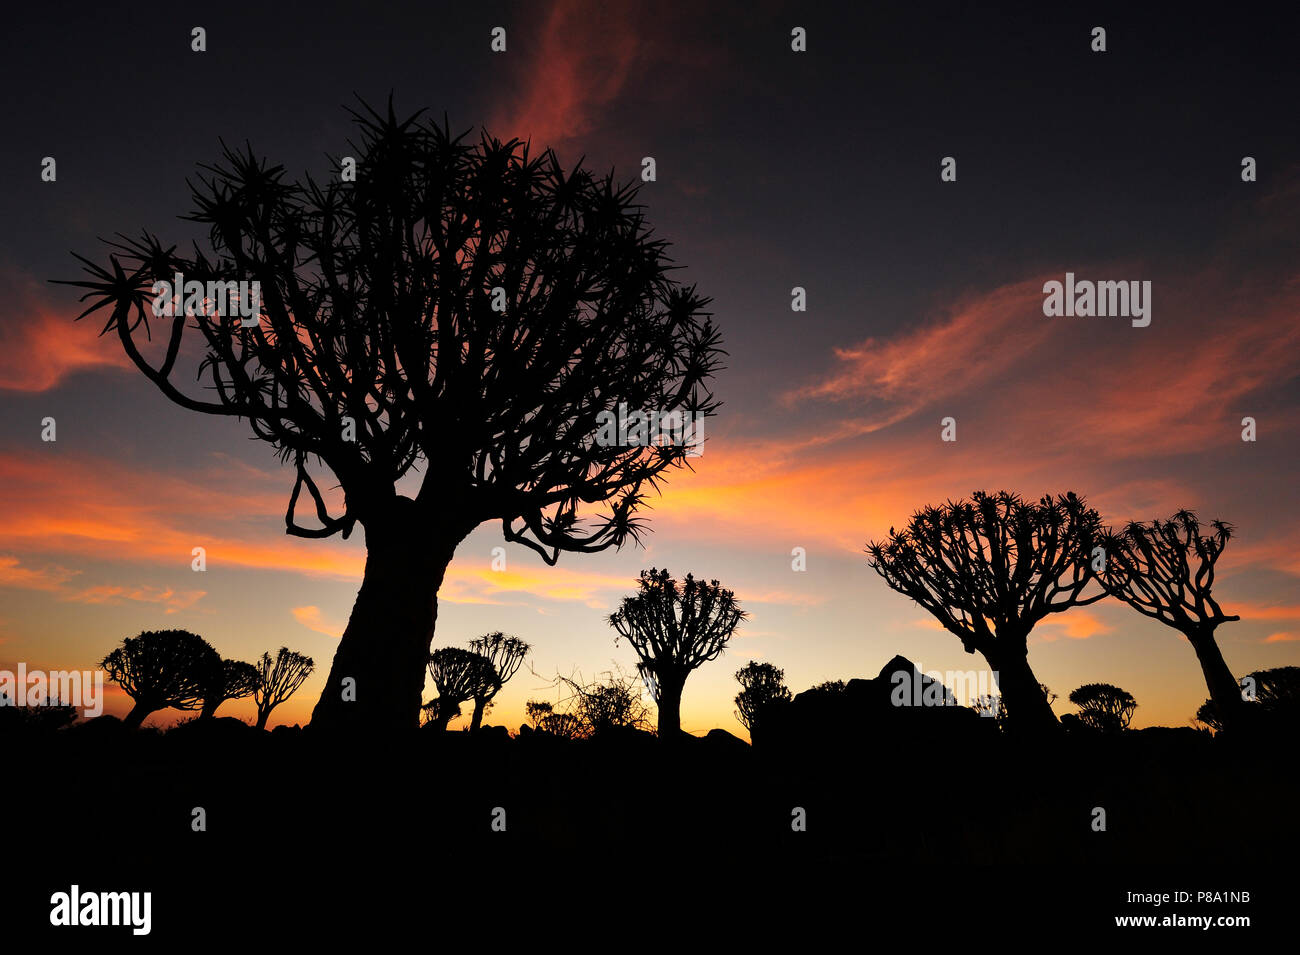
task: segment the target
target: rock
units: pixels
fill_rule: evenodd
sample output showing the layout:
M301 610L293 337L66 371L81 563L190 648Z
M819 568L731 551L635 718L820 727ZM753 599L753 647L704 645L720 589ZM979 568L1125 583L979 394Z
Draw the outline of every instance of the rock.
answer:
M919 672L911 661L899 654L886 663L874 679L854 678L843 684L823 684L796 695L792 702L764 708L759 715L758 746L800 746L813 739L828 747L879 745L913 745L989 738L997 732L992 720L981 719L973 710L957 704L950 691L940 683Z
M732 734L720 728L716 728L709 731L703 739L709 744L726 747L737 750L749 748L749 744Z
M494 742L508 741L510 737L506 726L496 726L482 725L477 732L477 736L482 740Z

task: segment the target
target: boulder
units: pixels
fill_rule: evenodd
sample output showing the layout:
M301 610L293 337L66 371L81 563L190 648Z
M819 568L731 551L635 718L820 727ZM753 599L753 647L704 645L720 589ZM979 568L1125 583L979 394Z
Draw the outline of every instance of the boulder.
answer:
M919 672L911 661L900 655L891 659L874 678L854 678L843 684L825 684L800 693L790 702L761 709L756 745L799 746L813 740L837 748L849 745L912 745L989 738L997 733L992 720L982 719L974 710L957 704L950 691L940 683Z
M720 728L711 729L702 740L711 745L723 747L733 750L740 750L749 748L749 744L738 737Z

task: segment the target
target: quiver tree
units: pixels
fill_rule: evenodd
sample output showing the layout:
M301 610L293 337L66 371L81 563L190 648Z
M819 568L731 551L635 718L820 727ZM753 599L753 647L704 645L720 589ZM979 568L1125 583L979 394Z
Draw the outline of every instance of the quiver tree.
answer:
M698 581L689 573L681 584L669 576L668 570L651 569L640 573L638 592L623 599L620 609L609 617L609 622L619 635L628 640L640 659L637 667L658 707L658 731L661 738L671 738L680 732L680 704L685 681L690 672L721 655L735 629L746 615L739 607L732 591L722 588L717 580L708 582Z
M1100 683L1082 685L1067 696L1070 702L1079 707L1078 719L1085 725L1098 732L1109 734L1121 733L1127 729L1137 705L1132 695L1120 688L1109 684Z
M203 691L201 701L189 703L179 707L183 709L200 708L199 719L211 719L220 705L229 700L244 698L254 693L260 680L260 672L257 666L243 661L217 659L207 667L203 680Z
M1184 634L1196 654L1221 727L1231 730L1245 713L1241 690L1228 667L1216 642L1215 631L1221 623L1241 619L1235 615L1226 615L1211 594L1217 562L1232 533L1231 525L1214 520L1211 534L1203 534L1195 514L1184 509L1166 521L1132 522L1121 532L1107 534L1102 544L1105 554L1105 568L1100 579L1106 590L1143 615L1160 621Z
M257 666L258 675L254 690L254 696L257 708L256 729L265 729L271 711L278 705L291 697L314 670L314 659L282 646L273 659L268 652L263 654Z
M1247 713L1258 712L1271 717L1281 716L1293 719L1300 715L1300 667L1286 666L1251 672L1241 679L1242 693ZM1195 720L1219 732L1224 728L1213 700L1206 700L1197 710ZM1251 705L1258 705L1258 711L1251 711Z
M651 235L633 186L560 165L554 153L484 135L475 141L419 117L398 120L390 101L386 116L367 108L353 114L359 129L355 181L287 180L284 168L228 148L191 183L194 222L208 229L207 246L187 255L149 233L113 242L107 265L85 262L85 314L108 309L104 332L116 334L127 356L168 399L192 411L242 419L294 469L285 530L306 539L365 530L365 576L311 722L319 728L351 724L414 727L418 723L423 676L436 620L437 594L457 545L480 523L500 520L505 539L529 547L552 565L563 551L594 553L640 538L639 506L674 467L689 465L687 445L604 441L609 413L620 407L699 420L718 408L707 386L723 355L703 297L672 279L666 242ZM247 320L220 315L200 295L160 321L152 310L177 272L197 283L258 282L261 314ZM197 334L206 393L182 390L178 359L192 357ZM300 524L295 511L305 492L318 524ZM397 483L411 472L421 474L413 496L397 492ZM312 472L328 476L340 492L328 501ZM356 700L343 702L342 680L354 680ZM161 323L158 346L144 342Z
M144 631L138 637L124 639L122 645L108 654L100 664L109 679L119 684L135 704L123 722L130 728L138 728L150 713L170 707L192 709L201 702L214 670L220 666L220 656L202 637L184 630Z
M445 730L450 720L459 714L462 704L481 695L488 694L496 677L491 661L486 657L473 651L455 647L443 647L430 654L428 660L428 670L439 696L424 707L429 722L440 731Z
M1267 711L1274 712L1294 710L1300 705L1300 666L1284 666L1250 672L1242 683L1252 688L1255 700Z
M475 732L480 728L483 715L487 707L506 682L518 671L530 649L526 642L499 632L494 632L472 640L469 644L471 650L487 659L492 670L492 678L481 686L473 698L474 706L470 729Z
M1196 712L1193 720L1203 724L1216 732L1222 731L1223 727L1219 719L1217 711L1212 700L1206 700L1201 705Z
M784 682L784 671L767 662L751 661L735 673L735 678L742 688L735 698L737 720L750 732L751 740L761 734L760 726L763 719L764 712L774 706L791 701L792 695Z
M971 500L924 508L899 532L891 528L888 540L868 544L869 563L891 588L915 600L961 641L966 652L983 654L994 673L1007 710L1007 728L1011 731L1054 731L1059 725L1048 700L1027 659L1027 638L1033 627L1046 616L1105 598L1105 590L1083 597L1093 577L1090 555L1100 533L1100 516L1073 492L1030 502L1006 491L993 494L976 491Z

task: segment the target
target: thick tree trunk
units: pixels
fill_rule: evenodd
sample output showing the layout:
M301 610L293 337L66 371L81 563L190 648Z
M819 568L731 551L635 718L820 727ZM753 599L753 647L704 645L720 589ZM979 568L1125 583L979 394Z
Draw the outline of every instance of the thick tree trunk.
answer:
M484 713L487 701L486 697L476 697L474 701L474 708L470 728L471 732L479 731Z
M259 730L264 730L268 721L270 713L272 708L263 709L259 708L255 728Z
M984 654L995 675L1007 714L1007 730L1018 735L1031 735L1051 733L1059 730L1060 724L1027 660L1027 652L1014 645L1017 641L1011 641L1013 646L1007 650L993 649Z
M154 711L154 708L141 702L136 702L131 710L123 720L123 724L130 729L136 729L140 727L144 720L150 713Z
M1223 728L1230 729L1240 725L1244 707L1240 686L1229 669L1215 640L1213 626L1189 630L1186 635L1194 650L1200 663L1210 696Z
M427 662L437 614L437 593L456 547L469 531L436 530L420 519L411 500L399 497L388 518L366 526L367 556L363 582L311 721L313 728L362 730L367 732L418 729ZM345 694L344 680L351 680Z
M659 681L658 722L658 735L660 739L674 739L681 734L680 720L681 698L684 687L685 677L663 676Z
M200 719L208 719L213 718L218 707L222 701L215 698L211 698L203 701L199 716Z

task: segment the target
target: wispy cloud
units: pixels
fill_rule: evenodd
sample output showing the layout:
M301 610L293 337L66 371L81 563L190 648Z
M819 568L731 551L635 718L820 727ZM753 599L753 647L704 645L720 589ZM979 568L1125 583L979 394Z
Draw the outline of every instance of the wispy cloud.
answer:
M129 362L116 340L100 340L96 335L102 325L89 318L81 322L72 320L81 310L72 294L54 295L40 282L12 267L0 267L0 299L6 303L6 313L0 317L0 390L43 392L58 386L71 374L82 370L129 367Z
M39 567L25 566L18 557L11 555L0 555L0 586L11 587L31 590L54 591L61 590L67 582L77 575L78 571L55 565L46 565Z
M165 614L172 614L193 607L207 592L200 590L188 590L180 591L170 588L142 586L100 585L69 594L62 599L78 603L115 605L128 601L163 605Z
M997 379L1032 352L1051 334L1051 327L1042 317L1042 279L1034 278L986 292L968 295L951 305L940 318L889 339L871 338L835 349L836 367L820 380L788 391L783 397L788 404L807 399L823 399L840 402L854 400L860 402L862 431L874 431L907 418L924 408Z
M637 64L647 56L649 32L642 20L622 5L585 3L562 0L546 5L541 23L516 30L508 40L513 53L512 68L504 77L513 88L502 91L499 107L488 123L489 132L504 139L513 136L532 141L536 148L559 147L587 134L619 96Z
M1061 637L1079 640L1085 640L1097 635L1112 632L1114 628L1086 609L1077 608L1066 612L1050 615L1038 623L1033 632L1033 636L1045 642L1052 642Z
M362 547L334 541L310 542L288 538L276 529L286 503L286 493L269 474L261 481L231 482L225 466L207 472L171 473L93 456L61 454L56 458L29 452L0 453L0 536L19 555L57 554L188 567L194 547L205 547L208 562L252 568L288 570L315 576L359 578L364 558ZM87 493L87 475L94 475L94 493Z
M463 604L517 604L536 600L578 602L595 609L609 609L620 594L630 591L634 581L625 576L588 572L561 566L538 568L526 567L498 571L486 566L473 566L464 561L452 561L438 599Z
M312 605L293 607L290 611L294 617L302 626L335 639L339 638L342 634L346 624L326 616L319 607Z

